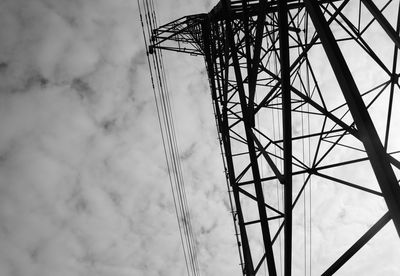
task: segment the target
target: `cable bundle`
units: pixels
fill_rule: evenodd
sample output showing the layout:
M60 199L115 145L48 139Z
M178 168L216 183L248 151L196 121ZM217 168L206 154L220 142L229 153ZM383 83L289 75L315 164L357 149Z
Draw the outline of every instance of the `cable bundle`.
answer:
M151 50L151 54L147 51L147 57L155 102L157 110L161 133L173 198L180 234L188 275L200 275L199 266L197 258L197 247L195 235L193 231L185 189L185 185L183 177L178 145L176 137L171 104L161 50L156 48ZM145 45L146 49L149 50L147 41L151 41L152 37L152 31L158 27L153 0L137 0Z

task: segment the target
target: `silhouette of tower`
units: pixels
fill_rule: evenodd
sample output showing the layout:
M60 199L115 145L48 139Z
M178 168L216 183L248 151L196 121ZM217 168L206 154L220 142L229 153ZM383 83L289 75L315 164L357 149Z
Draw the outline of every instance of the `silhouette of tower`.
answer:
M324 231L325 239L332 241L325 247L341 246L337 257L321 270L322 275L332 275L349 260L377 233L391 220L400 236L399 143L396 138L400 116L394 107L400 99L398 58L399 42L399 1L345 0L288 0L284 1L240 0L222 0L208 13L185 16L153 30L148 54L155 54L163 49L203 56L205 60L224 161L240 255L243 275L260 275L263 268L271 275L300 275L293 270L299 248L303 247L304 268L309 275L313 251L312 242L314 222L326 218L337 232ZM369 215L368 227L355 230L341 226L344 218L354 219L362 210ZM343 240L343 236L355 238L353 241Z

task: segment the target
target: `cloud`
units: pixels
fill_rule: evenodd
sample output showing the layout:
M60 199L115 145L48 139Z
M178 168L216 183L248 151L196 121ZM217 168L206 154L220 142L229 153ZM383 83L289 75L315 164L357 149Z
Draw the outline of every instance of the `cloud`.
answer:
M135 1L13 1L1 2L0 62L0 275L185 275L186 271L167 175L153 100ZM181 145L191 163L188 167L187 181L194 221L199 239L200 261L206 275L213 271L225 276L238 269L220 264L230 261L231 255L238 262L233 235L227 236L226 231L232 231L230 217L222 198L226 197L223 179L212 166L221 167L213 122L208 94L199 102L200 96L191 97L196 90L204 96L207 85L196 80L182 83L177 95L179 103L197 104L193 114L178 123L205 135L190 134ZM208 9L212 3L198 3L193 0L193 5L183 5L189 10L179 11L160 1L160 7L170 11L169 16ZM190 70L190 79L200 73L195 70ZM187 134L186 127L181 127L183 134ZM200 164L207 171L198 171ZM229 250L233 254L220 254ZM201 115L205 109L208 116Z

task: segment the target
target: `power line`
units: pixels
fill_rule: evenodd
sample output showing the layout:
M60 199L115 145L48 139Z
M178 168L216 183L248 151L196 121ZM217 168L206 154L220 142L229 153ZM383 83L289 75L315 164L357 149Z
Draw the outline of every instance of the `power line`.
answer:
M188 204L178 144L175 129L171 102L170 97L162 54L159 49L155 49L150 55L147 41L152 41L152 30L157 29L157 21L154 3L152 0L137 0L145 45L150 76L161 134L162 141L169 177L175 210L185 262L188 275L196 276L200 274L199 264L197 256L198 252L196 236L191 222L190 209Z

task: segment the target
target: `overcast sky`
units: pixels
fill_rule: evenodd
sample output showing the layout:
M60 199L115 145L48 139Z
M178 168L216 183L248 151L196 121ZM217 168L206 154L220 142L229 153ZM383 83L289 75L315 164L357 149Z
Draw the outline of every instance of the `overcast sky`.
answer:
M0 276L64 276L186 275L186 271L166 168L139 20L136 0L0 0ZM198 240L200 269L202 275L240 275L239 259L234 235L208 83L202 58L173 54L165 56L175 113L175 118L193 224ZM400 275L398 246L389 246L396 237L392 225L388 225L374 243L389 245L361 256L345 275L354 275L352 271L363 272L359 275ZM217 1L160 0L156 2L160 22L167 22L184 15L208 12ZM316 231L316 256L324 257L324 247L318 247L318 241L324 239L324 233ZM369 264L371 255L388 270L382 274ZM348 204L344 198L341 207L336 209L320 209L321 217L330 212L340 215L340 211ZM347 217L342 214L341 218L350 225L356 217ZM327 225L333 221L321 221Z
M146 60L136 0L75 0L71 1L35 0L3 0L0 4L0 157L0 275L9 276L32 275L86 275L185 275L186 270L171 195ZM202 58L184 59L167 65L174 73L172 83L181 78L175 95L178 132L181 149L185 158L184 167L190 205L197 207L193 212L193 222L200 244L200 263L203 275L229 275L238 273L239 263L232 225L226 202L225 184L207 83ZM169 21L180 15L208 11L212 4L208 1L160 1L160 21Z

